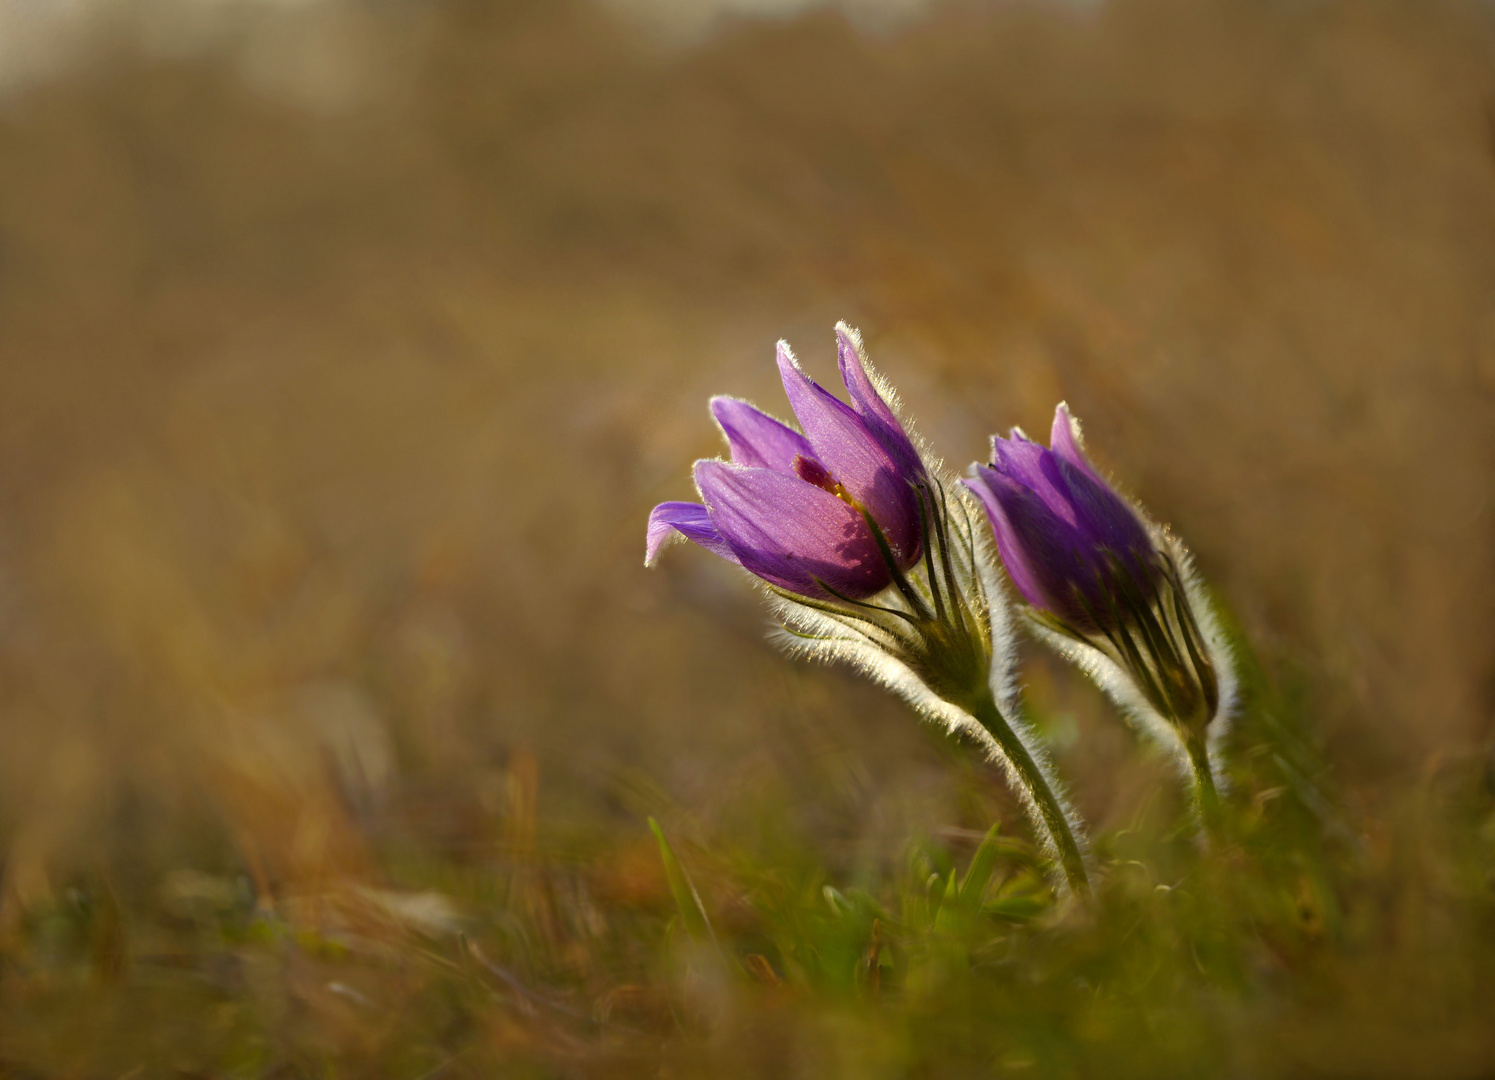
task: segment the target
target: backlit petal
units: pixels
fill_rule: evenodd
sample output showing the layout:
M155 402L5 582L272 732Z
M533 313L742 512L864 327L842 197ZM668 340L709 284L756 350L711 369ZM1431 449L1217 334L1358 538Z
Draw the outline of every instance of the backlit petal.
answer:
M913 476L923 474L922 460L896 415L876 387L869 370L859 334L843 322L837 324L838 359L840 370L854 410L907 475Z
M1083 451L1079 425L1070 412L1066 403L1062 402L1056 408L1055 415L1051 431L1050 448L1058 455L1070 464L1078 468L1098 483L1105 484L1103 479L1091 464Z
M690 540L719 556L734 562L739 560L711 521L705 507L701 504L685 502L666 502L655 507L650 516L647 528L645 565L652 565L660 550L677 535Z
M1017 489L1012 481L990 468L978 465L972 478L961 481L965 486L979 497L987 510L1002 562L1013 584L1028 603L1036 607L1047 607L1047 599L1039 583L1038 575L1029 563L1027 554L1014 530L1003 502L1004 497L1011 498Z
M1002 439L993 437L993 466L995 470L1040 499L1056 517L1072 525L1076 522L1069 491L1045 463L1055 455L1041 445L1025 439Z
M828 595L815 583L817 578L844 595L858 599L879 592L889 584L890 574L860 514L843 500L794 476L765 468L749 468L718 461L699 461L695 468L696 481L713 523L746 569L791 592L812 596Z
M1068 493L1076 529L1084 544L1091 549L1110 552L1118 557L1129 557L1135 568L1151 563L1152 542L1144 526L1131 506L1112 489L1055 454L1050 454L1045 463L1045 472L1063 486Z
M911 475L907 467L894 456L855 411L813 381L799 366L786 343L780 342L778 354L779 367L785 390L796 416L819 461L878 522L905 567L913 565L920 556L920 534L917 497L909 482L922 478L922 474Z
M790 473L795 457L814 458L814 452L803 435L744 401L720 396L711 399L710 405L713 416L727 438L731 449L731 459L734 463L751 467L764 467Z

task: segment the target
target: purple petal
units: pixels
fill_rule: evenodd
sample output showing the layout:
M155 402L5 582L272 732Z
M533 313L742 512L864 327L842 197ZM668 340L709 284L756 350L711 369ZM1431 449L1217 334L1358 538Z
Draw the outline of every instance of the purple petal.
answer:
M922 460L896 415L876 388L868 369L859 334L843 322L837 324L838 358L841 374L856 412L889 453L910 477L923 472Z
M1058 614L1077 626L1099 631L1114 622L1123 601L1117 574L1128 576L1145 597L1156 587L1156 556L1147 528L1133 507L1100 478L1081 453L1077 429L1063 404L1057 410L1050 448L1041 447L1014 428L1012 439L993 438L993 467L980 469L969 484L984 500L1006 569L1020 593L1034 606Z
M739 561L734 552L712 523L704 506L696 503L680 502L666 502L656 506L650 515L647 529L645 566L652 565L662 547L678 534L719 556L733 562Z
M1080 530L1055 516L1037 495L1025 489L996 492L1021 554L1044 601L1041 605L1081 626L1090 624L1117 601L1105 584L1110 576L1109 565L1103 552Z
M922 473L913 474L886 447L856 412L810 379L798 365L786 342L779 342L778 363L786 394L816 457L879 524L906 568L918 560L921 546L917 498L909 482L922 478Z
M1097 483L1106 484L1103 479L1088 460L1082 449L1078 422L1073 418L1066 403L1062 402L1056 408L1055 415L1051 431L1050 446L1053 452L1072 465L1081 470Z
M1001 522L992 514L999 547L1014 583L1030 603L1059 615L1080 626L1094 626L1099 615L1116 603L1105 583L1110 578L1110 562L1085 525L1078 526L1055 515L1039 494L994 470L984 475L993 497L987 504L999 508ZM1065 468L1078 477L1079 473L1050 453L1046 463L1056 469Z
M1073 526L1076 520L1068 487L1044 464L1055 455L1041 445L1025 439L1002 439L993 437L993 469L1039 498L1052 514Z
M720 396L711 399L710 406L713 415L729 442L732 462L745 466L770 468L783 472L793 471L793 460L797 457L814 458L814 453L809 443L802 435L744 401Z
M1022 443L1015 450L1009 442L1003 468L978 469L979 487L972 485L986 505L1002 559L1018 591L1034 606L1054 612L1079 626L1095 626L1117 602L1110 584L1116 559L1131 570L1146 592L1153 565L1151 542L1139 518L1119 496L1049 450Z
M718 461L699 461L695 468L696 481L714 524L745 568L762 578L789 591L808 596L827 596L815 579L846 596L859 599L880 591L889 584L890 574L861 515L843 500L794 476L764 468L749 468Z
M1073 526L1087 548L1107 550L1118 557L1127 558L1136 569L1151 564L1152 542L1133 508L1111 488L1054 453L1050 453L1044 463L1045 474L1068 492Z
M1057 405L1051 433L1051 452L1058 467L1046 470L1046 474L1058 480L1068 491L1075 510L1076 520L1091 536L1096 543L1119 556L1130 555L1150 566L1153 545L1145 527L1134 508L1098 473L1083 452L1079 428L1065 402Z
M1015 587L1029 604L1042 608L1048 607L1048 600L1039 583L1038 575L1031 565L1004 506L1001 492L1010 495L1016 491L1015 483L993 469L977 465L975 477L961 481L965 486L979 497L987 510L1002 562Z

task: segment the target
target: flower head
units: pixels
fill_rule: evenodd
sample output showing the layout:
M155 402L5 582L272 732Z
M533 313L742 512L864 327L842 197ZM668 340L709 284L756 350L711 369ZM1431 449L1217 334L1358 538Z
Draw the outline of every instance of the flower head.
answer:
M1103 480L1081 452L1076 425L1065 404L1056 408L1049 449L1037 444L1015 428L1010 439L994 437L992 466L978 466L967 486L981 498L991 520L999 552L1013 584L1031 606L1082 630L1097 631L1125 622L1125 605L1117 594L1119 585L1150 600L1157 590L1157 560L1151 536L1134 509Z
M841 323L837 328L840 369L852 403L848 405L807 377L784 341L778 346L778 364L785 390L802 433L740 400L720 396L710 400L712 414L729 442L731 461L703 460L695 464L694 475L702 503L666 502L650 513L645 562L652 563L661 547L676 534L742 566L774 586L802 597L863 599L887 588L896 573L916 565L923 553L918 485L927 483L926 469L910 438L871 378L855 332Z
M1031 606L1034 622L1053 640L1080 647L1082 660L1095 672L1112 672L1101 680L1126 701L1128 709L1179 733L1187 745L1199 744L1206 727L1227 711L1234 682L1218 629L1202 592L1193 579L1186 551L1173 536L1153 528L1097 472L1082 452L1078 428L1065 403L1056 408L1049 449L1036 444L1016 429L1010 439L993 438L993 465L977 467L965 484L981 498L991 521L1001 558L1014 585Z

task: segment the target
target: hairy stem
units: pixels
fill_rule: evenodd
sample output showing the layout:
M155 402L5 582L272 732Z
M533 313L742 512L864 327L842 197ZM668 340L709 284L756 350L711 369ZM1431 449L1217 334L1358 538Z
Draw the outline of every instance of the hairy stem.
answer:
M1091 891L1086 865L1071 822L1060 804L1050 779L999 710L993 697L988 691L971 704L970 712L991 735L1012 765L1031 800L1040 820L1036 822L1048 834L1058 855L1060 866L1071 891L1079 897L1088 898Z
M1205 738L1202 733L1192 734L1183 736L1195 780L1195 793L1199 813L1206 837L1213 846L1218 846L1222 836L1223 821L1222 804L1214 781Z

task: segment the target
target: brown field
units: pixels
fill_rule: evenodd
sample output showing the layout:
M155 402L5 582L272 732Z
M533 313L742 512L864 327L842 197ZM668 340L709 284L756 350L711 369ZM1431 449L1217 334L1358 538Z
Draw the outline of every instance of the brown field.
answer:
M1179 531L1270 670L1308 699L1346 799L1372 817L1489 749L1495 702L1495 9L1474 2L947 4L900 28L864 33L834 13L723 25L708 41L665 43L585 2L445 2L248 14L209 44L172 52L123 30L0 102L0 937L78 874L102 874L123 897L155 897L183 869L251 877L263 895L294 899L339 881L399 884L390 849L459 860L488 843L519 852L577 828L617 834L616 896L659 887L644 814L708 823L778 799L835 851L894 851L910 832L957 821L950 751L899 704L846 674L792 665L767 646L759 599L729 567L683 546L643 569L643 521L654 502L690 495L689 461L720 450L704 401L722 391L785 414L771 359L780 336L829 381L836 319L858 325L920 431L955 468L984 455L986 434L1016 423L1039 432L1066 398L1117 482ZM1060 761L1096 828L1117 827L1153 797L1164 771L1076 675L1034 652L1025 673L1032 700L1059 717Z

